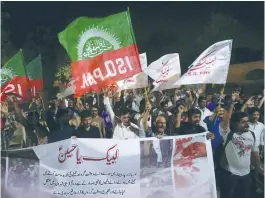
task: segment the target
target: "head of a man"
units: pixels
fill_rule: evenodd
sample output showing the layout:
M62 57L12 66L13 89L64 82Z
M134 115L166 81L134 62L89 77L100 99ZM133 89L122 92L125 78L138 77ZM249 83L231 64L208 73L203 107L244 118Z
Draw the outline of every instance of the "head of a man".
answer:
M224 104L217 104L215 108L214 112L218 118L223 118L224 116L225 110L226 112L225 108L226 108Z
M200 109L204 109L206 107L206 103L207 101L205 97L201 96L200 98L199 96L198 103Z
M86 110L85 110L81 112L80 115L81 119L81 123L84 128L87 128L91 126L92 118L92 113L90 111Z
M99 110L98 106L95 105L93 106L91 112L92 110L92 117L94 118L98 116L99 114Z
M193 108L189 110L188 113L188 122L195 126L198 126L201 120L201 111L199 109Z
M84 109L86 110L90 110L90 106L88 101L87 100L84 104Z
M158 117L157 115L156 122L156 130L157 134L163 134L166 128L166 120L164 116L160 115Z
M122 107L119 111L120 119L121 123L125 126L129 126L131 121L130 122L131 118L130 111L128 108L124 107Z
M236 112L232 114L230 121L230 125L231 125L230 127L233 133L234 132L238 132L243 133L248 131L249 125L249 121L248 114L244 112Z
M161 102L161 107L164 112L167 112L168 110L168 101L163 101L165 102Z
M68 107L73 108L74 106L74 100L70 99L68 101Z
M255 123L260 119L260 113L258 108L252 107L254 108L249 108L248 111L249 118L250 122Z

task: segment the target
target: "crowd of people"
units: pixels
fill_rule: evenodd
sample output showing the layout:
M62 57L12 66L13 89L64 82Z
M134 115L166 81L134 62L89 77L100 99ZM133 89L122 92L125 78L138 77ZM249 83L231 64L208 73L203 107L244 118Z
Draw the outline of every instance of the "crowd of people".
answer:
M41 97L34 97L28 107L22 108L15 95L9 95L6 102L2 102L1 107L2 150L7 150L40 145L59 141L71 138L103 138L124 140L148 137L157 137L185 135L207 132L207 138L211 140L217 180L217 186L220 187L221 198L233 198L238 196L245 198L249 196L253 182L258 191L257 179L259 175L263 175L264 149L264 102L265 96L264 91L255 96L246 96L241 88L237 88L230 94L224 94L224 88L218 93L207 93L206 85L195 90L184 86L174 90L150 93L148 89L127 90L119 92L106 88L102 93L75 99L71 97L60 99L56 97L48 103L48 109L45 109Z

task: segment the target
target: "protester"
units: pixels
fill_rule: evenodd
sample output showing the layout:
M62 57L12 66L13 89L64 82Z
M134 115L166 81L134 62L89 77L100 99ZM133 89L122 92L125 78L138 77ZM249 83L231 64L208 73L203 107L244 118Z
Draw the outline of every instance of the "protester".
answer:
M109 97L107 96L107 92L105 92L104 104L105 104L107 112L109 113L112 123L114 126L113 139L133 139L141 137L145 137L145 135L143 131L136 125L131 122L131 117L129 108L123 107L119 110L119 116L115 116L115 115L112 108L110 104Z
M251 180L250 173L251 157L253 160L254 164L257 171L263 172L261 169L257 142L256 142L254 133L250 132L248 122L249 122L247 113L242 112L237 112L232 115L231 120L226 125L222 124L220 133L221 133L224 139L224 154L221 159L221 166L223 169L221 176L221 187L220 185L221 198L228 198L239 197L247 198L249 195L251 187ZM239 184L240 186L240 191L236 191Z
M94 126L98 127L100 131L101 137L101 138L105 138L106 136L105 127L105 123L103 119L103 117L102 119L99 115L99 110L98 106L94 105L92 108L92 121L91 125Z
M92 121L92 115L90 111L86 110L85 110L80 113L81 119L81 124L78 128L78 129L73 132L72 137L73 138L101 138L101 134L99 128L91 125Z

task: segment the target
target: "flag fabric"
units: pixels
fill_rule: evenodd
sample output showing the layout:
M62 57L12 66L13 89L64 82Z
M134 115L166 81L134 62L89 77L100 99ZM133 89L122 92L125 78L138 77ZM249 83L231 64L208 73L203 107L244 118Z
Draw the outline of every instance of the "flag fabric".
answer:
M103 88L118 81L128 78L142 71L141 68L138 51L133 31L129 12L128 11L102 18L92 18L80 17L73 22L63 31L58 34L60 43L64 46L72 60L72 72L76 87L75 96L78 97L83 95L89 91L98 91Z
M73 95L75 93L75 89L74 80L72 79L67 85L67 86L60 95L59 99L60 98L63 98L69 96L69 95Z
M139 72L141 73L136 74L133 76L124 80L116 82L120 90L130 89L134 89L143 88L148 86L148 75L147 75L143 72ZM139 55L142 71L143 70L147 68L147 58L146 53L144 53Z
M179 54L177 53L171 53L173 54L168 54L163 56L157 60L151 63L148 67L143 70L147 74L154 80L153 85L155 86L153 90L152 91L166 90L167 89L175 88L177 86L173 86L173 85L180 76L181 74L181 69L180 65Z
M6 98L6 94L8 94L12 93L16 95L17 95L19 100L22 101L29 98L28 89L28 79L25 73L22 50L19 51L19 52L10 59L5 64L1 69L1 101L4 101Z
M43 81L42 68L41 55L38 56L38 57L33 60L27 65L25 67L26 72L29 79L29 85L31 89L31 94L32 96L36 96L43 88Z
M214 44L207 48L192 64L189 68L187 72L178 80L173 84L176 85L201 84L225 84L227 78L230 62L232 47L232 40L224 40L226 41L221 41Z

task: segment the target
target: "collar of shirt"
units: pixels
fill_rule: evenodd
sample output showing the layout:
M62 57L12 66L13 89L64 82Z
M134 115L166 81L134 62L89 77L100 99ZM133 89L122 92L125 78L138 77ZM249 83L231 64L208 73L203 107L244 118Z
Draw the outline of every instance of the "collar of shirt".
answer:
M84 130L89 131L90 127L88 127Z

